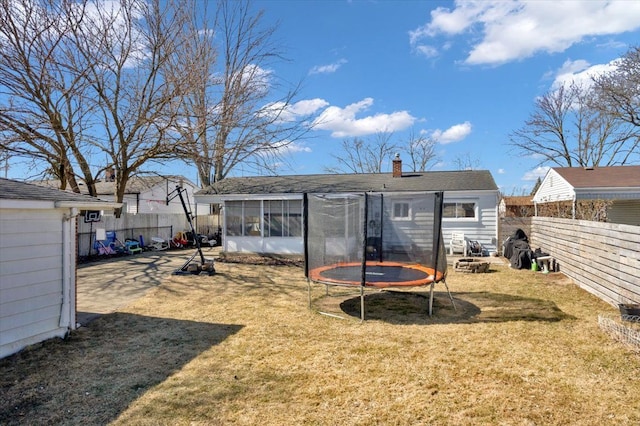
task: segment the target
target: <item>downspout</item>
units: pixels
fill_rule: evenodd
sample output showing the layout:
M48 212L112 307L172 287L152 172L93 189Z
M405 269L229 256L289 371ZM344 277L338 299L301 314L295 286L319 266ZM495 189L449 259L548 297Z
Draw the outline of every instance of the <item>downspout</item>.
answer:
M574 191L572 202L572 219L576 220L576 195Z
M78 208L69 208L69 214L63 214L62 227L62 297L59 326L66 328L70 331L76 328L76 315L75 296L72 302L72 296L75 295L76 281L76 271L72 266L75 260L75 249L76 245L75 234L75 220L78 214Z

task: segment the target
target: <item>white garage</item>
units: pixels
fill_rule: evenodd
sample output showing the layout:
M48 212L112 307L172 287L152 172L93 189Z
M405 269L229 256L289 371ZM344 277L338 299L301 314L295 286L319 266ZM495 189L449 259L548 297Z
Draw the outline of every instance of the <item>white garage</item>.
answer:
M75 328L76 251L76 221L84 210L94 211L117 208L120 204L87 196L0 178L0 358L10 355L29 345L54 337L62 337Z

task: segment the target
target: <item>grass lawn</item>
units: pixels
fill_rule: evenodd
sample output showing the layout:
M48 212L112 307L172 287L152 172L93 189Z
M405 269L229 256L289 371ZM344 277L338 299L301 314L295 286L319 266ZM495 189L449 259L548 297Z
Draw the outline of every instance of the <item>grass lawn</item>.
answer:
M216 276L167 276L161 285L122 311L104 316L73 333L67 341L52 340L0 361L0 424L232 425L299 425L447 424L456 425L569 425L640 424L640 356L608 336L598 327L598 314L617 315L616 309L576 287L561 275L518 271L495 265L488 274L461 274L450 269L447 281L458 310L453 309L443 285L437 284L433 318L426 317L427 290L366 292L367 322L359 322L359 292L331 291L335 296L325 298L323 286L312 287L313 307L353 318L345 321L308 309L309 296L302 269L294 266L264 266L218 263Z

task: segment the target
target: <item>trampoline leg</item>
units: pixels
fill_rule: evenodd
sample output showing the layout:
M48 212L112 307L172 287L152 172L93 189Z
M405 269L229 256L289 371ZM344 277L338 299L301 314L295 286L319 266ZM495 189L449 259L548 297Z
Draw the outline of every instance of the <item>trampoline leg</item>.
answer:
M365 314L364 305L364 286L360 286L361 294L360 293L361 305L361 321L364 321Z
M434 286L435 285L433 281L430 285L430 290L429 303L428 314L430 318L432 315L433 300Z
M457 311L457 308L454 301L447 284L445 279L443 282L444 284L450 299L455 311Z

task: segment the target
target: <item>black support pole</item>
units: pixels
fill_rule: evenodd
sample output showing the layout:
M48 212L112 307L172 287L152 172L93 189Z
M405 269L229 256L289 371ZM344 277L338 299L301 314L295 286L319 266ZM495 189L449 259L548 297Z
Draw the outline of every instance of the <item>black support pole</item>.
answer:
M304 192L303 197L303 236L304 234L303 242L304 246L303 250L304 250L305 277L309 278L309 253L308 246L309 248L308 241L308 194Z

